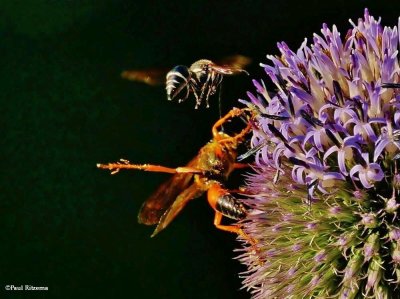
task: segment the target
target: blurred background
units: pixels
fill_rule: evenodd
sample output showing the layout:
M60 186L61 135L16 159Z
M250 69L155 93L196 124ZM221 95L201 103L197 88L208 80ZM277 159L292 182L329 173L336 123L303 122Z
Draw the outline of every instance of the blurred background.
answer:
M264 77L258 62L267 62L265 54L277 54L276 42L285 41L296 50L306 37L311 41L313 32L320 33L321 23L336 24L343 37L350 27L348 20L362 17L364 8L368 7L372 16L382 16L384 25L397 26L400 6L393 1L259 1L148 1L106 0L12 1L2 0L0 6L0 124L2 135L0 139L2 165L0 191L0 298L73 298L78 296L88 298L251 298L241 287L240 272L245 270L235 258L240 245L233 235L216 230L213 225L213 214L204 197L190 203L179 217L163 232L151 240L152 228L137 224L137 214L142 203L169 175L143 172L122 172L114 176L95 168L96 163L115 161L122 157L136 163L151 163L174 167L185 165L210 138L210 127L219 118L217 98L210 98L211 107L194 110L193 98L182 104L167 101L164 87L153 87L120 79L120 72L126 69L170 68L178 64L189 65L200 58L217 59L234 54L246 55L254 60L248 68L251 76L226 77L223 84L222 111L226 112L252 89L251 79ZM48 286L49 291L35 292L5 292L4 287L11 284L20 285Z

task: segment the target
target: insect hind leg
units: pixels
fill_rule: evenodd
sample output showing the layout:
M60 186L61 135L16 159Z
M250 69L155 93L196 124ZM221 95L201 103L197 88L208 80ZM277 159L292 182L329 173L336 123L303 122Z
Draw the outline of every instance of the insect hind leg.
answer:
M172 168L159 165L147 164L131 164L128 160L120 159L120 161L115 163L101 164L97 164L97 167L101 169L107 169L111 171L111 174L117 174L121 169L140 170L152 172L158 172L175 174L178 173L187 173L200 174L204 172L202 170L190 167L182 167Z
M218 73L213 73L212 76L213 76L210 83L206 97L206 104L208 108L209 106L209 97L210 95L214 95L216 92L218 88L219 92L219 99L218 97L219 104L219 108L220 118L221 116L221 104L222 88L222 84L221 84L223 77L224 76Z
M191 78L190 83L189 81L190 88L194 95L196 100L195 107L195 109L199 109L198 108L201 103L201 98L198 93L199 92L198 83L195 79L196 78Z
M209 189L207 193L208 202L215 212L214 223L215 227L221 230L237 234L244 238L249 244L254 245L258 242L246 234L238 224L229 225L225 225L221 224L223 216L228 217L234 219L241 219L245 217L245 210L242 205L232 201L233 200L228 200L228 202L222 203L221 200L232 198L229 191L223 188L220 184L217 183L212 185ZM226 215L225 215L220 211L225 211Z
M196 102L196 107L195 107L196 109L198 105L200 105L204 97L206 104L206 108L209 108L209 101L208 101L210 94L214 94L211 92L213 91L213 87L215 87L214 82L215 78L215 74L213 72L209 72L207 76L206 81L202 84L201 93L199 99L197 104Z
M258 242L243 231L240 226L236 225L225 225L221 224L223 216L222 212L215 211L214 224L215 227L220 230L233 233L238 235L240 236L245 240L252 246L256 246Z

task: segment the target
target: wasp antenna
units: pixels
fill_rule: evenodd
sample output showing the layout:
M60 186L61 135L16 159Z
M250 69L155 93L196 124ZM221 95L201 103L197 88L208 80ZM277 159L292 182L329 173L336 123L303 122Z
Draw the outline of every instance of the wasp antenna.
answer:
M262 148L267 145L267 142L265 141L261 143L248 150L247 152L243 154L238 156L237 159L238 161L242 161L247 158L251 156L257 152Z
M381 87L386 88L400 88L400 83L383 83L382 82Z

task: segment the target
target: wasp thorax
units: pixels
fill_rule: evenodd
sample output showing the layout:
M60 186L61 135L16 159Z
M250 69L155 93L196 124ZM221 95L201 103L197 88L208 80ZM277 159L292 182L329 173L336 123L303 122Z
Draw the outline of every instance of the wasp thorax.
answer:
M213 63L212 61L206 59L202 59L195 62L190 66L190 70L194 73L200 73L208 70L209 68Z
M210 65L213 63L209 60L203 60L200 60L191 65L190 70L196 78L199 85L207 84L206 83L209 76L210 69Z

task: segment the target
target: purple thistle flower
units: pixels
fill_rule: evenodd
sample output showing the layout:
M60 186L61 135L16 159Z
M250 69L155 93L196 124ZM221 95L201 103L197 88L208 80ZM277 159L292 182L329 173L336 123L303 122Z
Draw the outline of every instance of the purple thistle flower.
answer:
M263 81L253 81L257 92L248 92L249 102L243 101L256 113L251 143L258 150L255 154L254 173L248 175L247 188L252 195L242 201L249 206L250 211L243 224L245 232L258 243L245 246L239 259L250 269L245 273L244 286L250 290L254 298L391 298L400 298L400 219L396 213L400 203L400 98L398 89L381 87L383 83L400 83L400 71L398 58L399 40L398 27L382 27L379 20L372 18L366 8L363 19L350 23L353 27L342 37L335 25L331 28L324 24L320 35L314 34L312 45L305 40L297 51L291 50L285 42L278 43L279 56L268 55L269 63L261 64L276 90L269 94Z

